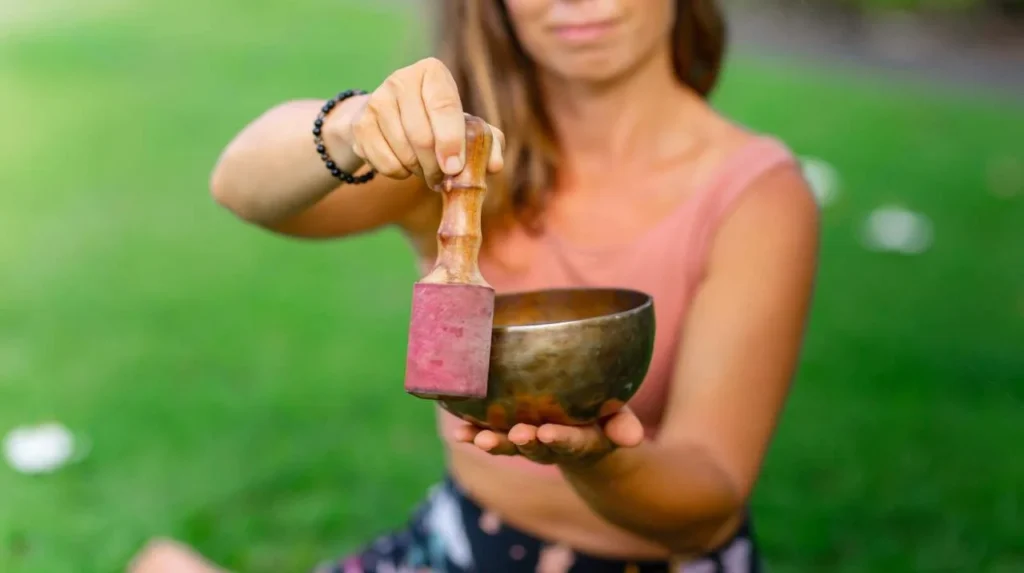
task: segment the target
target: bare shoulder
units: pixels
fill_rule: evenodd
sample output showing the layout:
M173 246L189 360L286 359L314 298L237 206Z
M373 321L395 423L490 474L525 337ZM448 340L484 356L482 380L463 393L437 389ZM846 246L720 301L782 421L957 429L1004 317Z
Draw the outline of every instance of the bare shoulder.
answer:
M759 141L763 140L766 134L754 131L736 122L708 106L705 110L705 117L702 123L710 153L721 161L733 156Z
M706 181L718 175L750 147L765 140L764 134L754 132L732 121L715 110L705 102L699 112L691 114L687 119L701 147L693 173L697 179Z
M776 162L762 172L756 174L740 200L726 225L731 227L762 226L795 225L812 235L817 233L819 209L812 191L804 177L798 162L789 149L782 147L789 160ZM712 146L719 166L757 142L764 141L769 135L752 131L713 111L713 118L709 121Z
M711 254L711 264L731 264L726 260L748 262L757 260L776 269L799 267L814 268L820 234L820 210L811 190L796 162L784 162L776 165L757 176L744 191L743 195L722 223Z
M760 138L760 134L751 131L732 121L728 118L709 108L708 110L707 129L712 146L719 155L726 156L733 155Z

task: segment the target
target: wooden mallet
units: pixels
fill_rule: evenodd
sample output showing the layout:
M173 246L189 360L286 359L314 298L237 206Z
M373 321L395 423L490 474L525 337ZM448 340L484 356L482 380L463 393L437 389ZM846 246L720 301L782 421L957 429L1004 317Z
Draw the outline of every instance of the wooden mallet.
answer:
M489 127L482 119L466 114L466 160L462 173L445 178L442 191L443 211L437 235L437 259L433 270L414 285L408 344L405 384L406 392L418 397L437 400L486 397L491 346L495 292L479 272L478 257L482 240L481 213L486 190L487 165L494 139Z

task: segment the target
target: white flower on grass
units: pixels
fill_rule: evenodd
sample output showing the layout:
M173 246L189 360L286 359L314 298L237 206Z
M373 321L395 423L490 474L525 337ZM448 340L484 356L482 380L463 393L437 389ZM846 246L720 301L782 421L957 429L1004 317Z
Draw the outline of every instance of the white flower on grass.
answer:
M867 248L878 251L885 251L911 255L920 254L928 250L933 241L933 224L927 216L898 206L889 206L878 207L868 216L863 229L863 239Z
M10 431L4 439L3 444L4 455L9 465L17 471L26 474L41 474L52 473L72 460L75 452L75 441L71 432L60 423L48 423L35 426L23 426Z
M801 157L800 162L803 175L815 196L819 205L823 207L828 206L836 200L839 194L840 180L838 171L829 163L822 159L814 157Z

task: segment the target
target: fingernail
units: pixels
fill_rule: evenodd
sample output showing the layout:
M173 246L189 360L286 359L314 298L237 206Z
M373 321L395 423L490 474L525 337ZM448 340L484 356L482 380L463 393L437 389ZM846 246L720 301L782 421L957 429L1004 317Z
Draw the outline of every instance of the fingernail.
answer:
M447 174L453 175L458 173L462 168L462 163L459 157L455 156L451 156L446 160L444 165L444 169Z

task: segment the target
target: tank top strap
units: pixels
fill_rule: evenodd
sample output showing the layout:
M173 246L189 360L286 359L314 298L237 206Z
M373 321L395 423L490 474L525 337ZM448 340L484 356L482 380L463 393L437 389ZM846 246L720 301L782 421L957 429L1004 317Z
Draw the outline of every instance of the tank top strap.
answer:
M768 136L758 136L725 160L695 198L694 206L697 224L692 238L699 263L692 268L697 276L702 275L714 236L728 215L757 180L775 168L796 162L795 156L788 146L779 139Z

